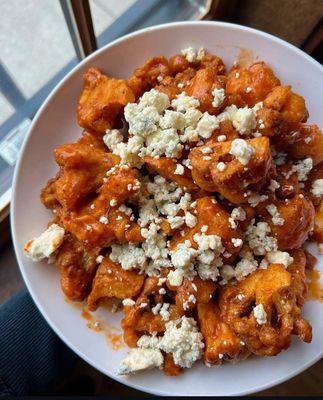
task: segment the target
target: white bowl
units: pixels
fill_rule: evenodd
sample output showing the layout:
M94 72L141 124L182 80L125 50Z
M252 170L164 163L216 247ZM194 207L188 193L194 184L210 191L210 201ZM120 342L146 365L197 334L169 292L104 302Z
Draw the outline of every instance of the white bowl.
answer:
M313 326L313 340L311 344L305 344L295 338L289 350L271 358L254 357L235 365L227 363L218 368L207 368L200 363L176 378L168 377L158 370L127 377L118 376L115 372L120 361L126 352L126 348L118 351L112 350L107 343L103 334L93 332L86 327L86 321L80 316L80 309L65 301L60 288L58 272L54 266L43 263L35 264L24 256L23 248L24 242L43 231L51 215L39 201L40 188L58 171L53 158L53 148L63 143L74 141L80 136L81 130L77 125L76 108L82 85L82 74L91 66L101 67L109 76L127 77L149 57L156 55L173 55L189 45L196 47L204 47L209 51L220 56L229 68L234 61L241 48L251 50L255 56L268 62L283 83L292 85L294 91L305 97L310 114L310 122L314 122L323 128L323 96L319 89L323 76L322 67L313 59L292 45L265 33L242 26L217 22L182 22L151 27L128 35L109 44L89 57L72 70L52 92L36 115L22 149L14 177L11 219L15 250L24 280L36 304L50 325L66 344L91 365L112 378L137 389L159 395L241 395L259 391L289 379L319 360L323 352L323 308L321 303L309 301L304 308L304 314ZM111 324L118 326L120 316L106 315ZM323 270L322 257L319 268Z

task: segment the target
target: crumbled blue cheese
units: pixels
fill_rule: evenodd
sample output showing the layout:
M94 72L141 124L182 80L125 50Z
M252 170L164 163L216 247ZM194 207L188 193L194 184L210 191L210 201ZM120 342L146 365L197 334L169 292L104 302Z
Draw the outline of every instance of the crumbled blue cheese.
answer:
M169 110L165 110L165 111L164 115L160 118L159 123L160 127L163 129L174 128L177 130L182 130L187 126L187 122L184 114L180 112L176 111Z
M188 62L194 62L196 59L196 51L192 46L185 48L181 50L181 54L185 57Z
M222 142L226 141L227 138L226 135L220 135L217 137L217 141L220 142Z
M196 233L192 239L197 243L198 248L196 250L191 247L190 241L186 241L178 245L176 250L171 252L171 260L173 266L183 272L184 276L190 278L194 276L197 271L201 279L209 279L216 281L219 274L218 267L222 266L223 263L221 259L220 255L224 250L219 236L215 235L207 235L204 233Z
M215 88L212 92L213 97L212 106L216 108L220 106L222 104L225 99L225 90L222 88L219 89Z
M234 105L225 108L224 112L219 115L218 117L220 121L226 120L226 119L230 120L233 126L240 134L245 135L250 134L256 126L256 117L255 110L251 108L246 107L242 108L238 108Z
M174 174L179 175L184 175L184 169L183 165L179 164L176 164L176 168L175 169Z
M239 261L236 265L234 272L234 276L237 280L241 280L257 269L257 262L249 260L250 259L243 258L243 259Z
M261 202L267 201L268 197L267 195L260 195L256 193L252 192L253 193L250 193L247 200L249 204L253 207L255 207Z
M159 312L162 306L162 303L157 303L151 310L154 315L157 315Z
M101 223L105 225L107 225L109 222L108 218L105 216L100 216L99 221Z
M190 109L194 109L199 107L201 105L200 104L199 100L193 97L187 96L185 92L181 92L180 94L176 95L175 99L172 100L171 105L175 111L183 112L183 113Z
M142 243L142 247L144 251L146 256L150 261L148 266L146 269L146 274L151 275L155 273L155 271L163 267L168 266L169 262L168 255L169 257L169 252L167 248L167 244L166 235L162 232L159 231L159 227L155 223L151 223L148 228L141 228L141 234L146 240Z
M160 115L155 107L149 106L144 108L140 108L140 106L136 104L137 108L137 114L132 118L127 118L127 108L131 105L127 104L125 108L125 117L129 125L129 132L134 135L139 135L143 137L143 138L147 137L158 129L158 125L160 117Z
M159 349L143 348L133 348L121 362L117 373L120 375L125 375L154 368L161 368L164 360L161 352Z
M236 222L237 221L244 221L246 218L246 213L242 207L238 207L233 209L230 216L228 220L229 222L229 224L232 229L236 229L238 225Z
M265 324L267 321L267 314L262 304L259 304L253 308L253 310L254 316L258 324L261 325Z
M167 276L167 280L169 281L170 285L175 286L181 286L183 281L184 275L183 271L179 270L180 269L176 269L170 271Z
M208 147L205 147L201 150L203 154L209 154L213 152L212 148Z
M254 153L254 148L250 145L244 140L242 139L234 139L232 142L231 148L229 152L231 154L235 156L241 164L246 165L248 164L251 158Z
M219 121L215 116L200 112L197 108L200 104L198 99L186 95L185 91L178 95L170 102L167 95L152 88L152 90L145 92L138 103L128 103L124 109L124 116L129 125L129 133L131 134L125 143L122 133L117 130L107 130L103 139L109 150L118 155L121 159L120 163L124 165L128 165L139 168L143 165L143 158L148 155L157 158L164 155L171 158L176 158L180 157L184 147L182 143L195 142L210 137L214 129L218 129Z
M216 166L217 170L221 172L225 171L226 167L227 167L225 163L223 162L218 162Z
M167 217L167 221L169 222L171 228L173 229L177 229L181 227L185 222L185 217L181 216L171 216L171 215Z
M208 279L216 281L219 274L219 267L223 265L220 255L224 252L224 248L220 237L216 235L207 235L204 233L198 234L198 233L194 235L193 240L198 244L196 263L196 267L199 275L201 279Z
M309 178L307 176L312 169L313 167L313 162L312 158L309 157L305 159L300 161L295 165L293 166L292 171L295 171L297 174L299 182L300 181L305 181Z
M188 227L193 228L195 225L196 227L197 222L197 218L191 213L190 212L186 212L185 215L185 222Z
M190 368L196 361L202 357L204 346L202 334L198 330L195 319L184 316L175 321L170 321L166 323L166 329L163 336L157 338L156 334L141 336L137 342L137 348L131 350L126 357L121 363L118 374L127 374L157 367L161 368L163 361L161 350L168 354L172 354L175 364L185 368ZM195 298L192 294L188 300L194 304Z
M278 251L273 251L269 252L265 255L265 259L261 262L261 267L263 268L267 268L268 264L282 264L286 268L294 261L293 257L290 256L288 252L285 252L277 250Z
M162 130L160 129L148 136L146 140L146 147L141 149L139 153L140 158L146 156L144 155L149 155L154 157L164 155L171 158L174 157L178 157L183 147L180 143L180 139L175 128L171 128Z
M39 236L31 240L26 243L24 248L28 257L37 262L49 257L59 248L63 241L65 232L64 228L63 228L56 224L52 224Z
M139 107L142 109L146 108L151 106L155 108L160 115L163 111L164 111L170 106L170 102L168 96L165 94L154 89L152 89L149 91L144 93L140 99L139 103Z
M160 339L157 336L155 332L154 334L150 335L144 335L139 338L137 342L137 347L142 348L147 348L156 349L159 347L159 343Z
M177 249L171 253L171 257L172 265L176 268L182 270L185 275L188 275L192 270L193 272L193 262L194 262L197 255L197 251L193 248L189 247L184 243L180 243L179 245L178 243Z
M202 357L204 346L202 334L198 330L196 321L192 318L188 318L184 315L180 320L174 321L169 321L166 325L166 330L159 343L159 348L165 352L173 355L174 363L184 368L191 368L196 361Z
M277 180L271 179L270 182L270 186L269 184L268 188L270 191L275 192L275 190L279 188L280 186L279 182L275 181Z
M206 233L208 229L208 225L203 225L201 228L201 232L204 233Z
M212 133L215 129L219 128L219 122L216 116L208 114L209 113L205 112L202 117L199 121L196 128L198 135L204 139L211 137Z
M147 263L147 259L144 250L135 244L131 244L127 243L128 244L115 244L111 246L111 251L110 258L113 262L117 262L121 265L123 269L128 270L136 268L140 268Z
M253 251L255 255L264 255L268 252L277 250L277 241L275 238L268 235L271 231L270 226L265 222L258 222L256 225L252 224L249 226L246 232L246 238L250 247Z
M188 108L183 115L185 119L185 127L189 127L192 129L194 129L201 118L203 114L203 113L195 108ZM198 104L193 100L189 101L195 105ZM195 98L190 98L193 99Z
M123 300L122 301L123 306L131 306L135 305L135 301L130 298L127 298Z
M168 303L163 303L159 312L159 313L161 316L163 321L168 321L170 316L169 310L170 304Z
M272 146L272 153L274 157L274 163L278 166L280 166L286 163L286 159L287 155L286 153L274 151L275 150Z
M240 247L243 243L242 239L238 238L232 238L231 240L235 248L236 247Z
M123 136L119 130L115 129L110 130L108 129L103 137L103 141L107 147L108 147L111 152L115 152L117 149L119 144L123 142Z
M242 258L241 259L236 265L234 272L234 277L239 281L243 279L251 273L255 271L258 267L258 263L254 257L252 252L247 247L243 248L242 248L238 256Z
M194 295L190 294L192 295L189 295L188 299L183 303L183 309L185 310L189 310L190 308L190 303L194 304L196 303L196 299Z
M263 108L263 101L259 101L261 102L256 103L254 107L252 108L255 113L261 109Z
M205 49L204 48L200 48L197 50L190 46L181 50L181 54L185 57L187 61L191 63L197 61L201 60L204 57L205 53Z
M224 285L228 283L229 281L235 277L235 272L234 268L230 265L226 265L228 264L224 265L220 268L220 275L222 279L220 283L220 285Z
M319 197L323 195L323 179L316 179L312 184L311 193L312 191L313 195Z
M103 255L100 255L96 257L96 262L97 264L101 264L104 258Z
M274 225L284 225L285 220L281 217L276 205L272 204L269 205L265 207L268 212L272 217L272 221Z

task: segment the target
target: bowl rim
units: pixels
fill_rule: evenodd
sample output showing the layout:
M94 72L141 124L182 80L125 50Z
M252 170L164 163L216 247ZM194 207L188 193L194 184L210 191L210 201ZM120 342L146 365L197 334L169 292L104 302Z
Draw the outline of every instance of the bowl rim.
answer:
M252 28L238 24L218 21L179 21L155 25L131 32L108 43L85 58L69 71L61 81L53 88L44 101L33 118L27 133L24 139L14 171L12 186L12 196L10 208L10 218L11 234L13 242L15 254L18 262L19 268L27 288L35 304L49 325L62 341L80 357L93 367L111 379L145 393L162 396L172 395L158 389L150 389L147 385L143 391L142 384L138 384L130 380L126 381L120 377L108 372L98 365L95 360L91 359L66 338L64 334L50 318L45 311L42 305L38 300L36 292L32 288L32 286L25 272L23 259L20 256L20 249L18 245L16 237L18 229L18 224L15 217L15 211L17 201L16 194L20 172L25 152L34 127L40 118L44 110L50 103L56 94L72 76L76 74L88 63L99 55L103 53L109 48L116 46L120 43L126 41L130 38L140 36L152 31L164 30L175 27L201 25L209 26L214 25L225 28L229 28L238 31L247 31L261 37L284 46L297 53L304 58L323 74L323 66L309 55L292 44L271 34ZM252 394L273 387L294 377L308 368L322 358L323 354L323 349L314 358L288 374L278 379L273 379L265 384L227 394L237 396ZM178 392L172 396L181 396Z

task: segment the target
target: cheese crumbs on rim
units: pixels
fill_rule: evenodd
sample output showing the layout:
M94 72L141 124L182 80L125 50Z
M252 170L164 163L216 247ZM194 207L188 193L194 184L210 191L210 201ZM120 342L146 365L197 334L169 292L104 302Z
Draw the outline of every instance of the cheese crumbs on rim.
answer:
M302 247L309 235L320 242L323 236L320 212L323 182L322 167L323 142L315 125L305 125L308 113L300 97L284 86L265 63L258 61L247 69L235 64L227 74L222 59L201 49L188 47L170 59L155 57L149 60L127 80L109 78L93 67L84 75L84 86L78 109L78 121L85 131L76 143L59 146L54 151L61 172L42 189L41 198L45 206L53 211L53 223L39 237L25 243L26 255L35 261L54 259L60 270L62 290L73 301L86 301L92 312L102 305L117 304L124 312L122 323L125 342L131 349L120 365L118 373L125 375L154 368L163 369L167 375L178 375L183 368L190 368L201 358L209 366L223 363L230 359L237 361L251 355L275 355L288 346L291 334L296 333L305 342L311 341L311 326L300 316L304 299L306 257ZM274 320L277 315L291 327L290 331L279 331L283 325Z

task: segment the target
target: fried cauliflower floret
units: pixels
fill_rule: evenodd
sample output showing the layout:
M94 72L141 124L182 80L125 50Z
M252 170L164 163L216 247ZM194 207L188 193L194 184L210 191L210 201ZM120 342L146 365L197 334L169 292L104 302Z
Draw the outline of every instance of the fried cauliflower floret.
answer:
M285 123L282 127L279 135L275 139L275 143L278 150L286 152L296 159L302 159L307 157L311 157L314 165L320 164L323 160L323 135L317 125L307 125L302 123L294 122L292 123Z
M189 169L178 162L178 160L165 157L161 157L157 159L150 156L145 156L144 160L147 166L152 170L166 179L175 182L189 192L198 190L198 186L194 183Z
M104 300L113 299L117 299L121 300L134 297L139 294L144 283L144 275L139 275L138 271L125 270L121 268L121 266L111 261L109 257L105 257L99 266L92 284L92 288L87 301L88 309L91 311L95 311Z
M306 122L308 115L308 111L307 111L304 98L302 96L298 95L291 91L291 86L276 86L267 96L264 100L264 106L266 107L280 112L283 120L287 122Z
M264 217L265 221L269 224L274 237L277 239L279 249L282 250L295 249L301 247L303 243L307 240L309 233L314 229L314 219L315 211L312 202L308 200L301 194L291 199L287 199L286 201L280 201L276 203L277 213L282 222L281 224L277 224L268 211Z
M260 135L269 137L279 135L281 126L282 120L281 114L277 111L266 107L261 107L257 112L257 130L262 134Z
M140 336L146 333L161 333L165 331L165 323L170 320L178 320L184 313L184 311L176 305L172 303L167 308L167 318L160 311L163 301L163 296L160 292L161 287L158 283L159 279L156 277L147 277L141 292L133 305L127 306L124 307L124 317L121 322L121 325L124 331L124 340L129 347L135 347ZM158 303L161 306L158 308Z
M298 178L297 173L292 171L292 162L285 162L287 163L277 166L276 165L277 176L277 180L279 187L276 192L276 194L279 199L283 199L292 198L296 196L300 191Z
M98 254L98 250L87 251L84 247L81 242L77 240L75 236L67 234L62 245L59 249L55 260L60 272L60 281L62 290L67 298L72 301L83 301L89 293L91 289L91 284L97 268L96 258Z
M213 192L217 192L233 203L242 203L247 201L246 192L255 185L259 188L264 184L272 167L272 160L269 142L268 138L261 137L244 141L247 146L251 146L253 152L247 165L242 164L237 157L230 154L232 147L234 141L219 142L197 147L191 150L189 157L192 167L192 175L195 182L203 189ZM210 147L211 151L206 159L203 152L206 147Z
M103 74L96 68L91 68L83 75L83 90L79 100L77 111L78 115L78 122L80 126L86 129L92 129L98 132L103 133L107 129L112 128L116 119L121 113L125 105L136 100L136 96L125 80L110 78Z
M240 245L236 246L233 242L232 238L241 239L241 245L243 236L242 232L239 228L235 229L232 228L229 223L230 214L226 211L216 202L210 197L196 199L196 214L197 222L193 228L186 227L181 231L184 233L176 232L170 242L170 249L173 250L177 248L180 243L184 243L187 239L190 241L192 248L197 248L197 244L194 238L195 234L201 234L203 226L207 227L205 234L210 235L215 235L220 236L223 247L232 254L237 254L242 246Z
M219 57L215 55L209 54L205 54L202 58L200 63L200 67L201 69L206 68L212 68L218 76L219 75L224 75L226 70L225 71L225 66L222 59Z
M278 354L281 350L287 349L290 344L292 334L297 334L303 341L310 342L312 338L311 325L301 317L301 310L298 306L291 273L287 271L283 265L277 264L270 264L267 269L260 269L249 275L246 279L235 284L225 286L220 293L220 309L222 318L241 339L252 353L259 355L273 356Z
M234 333L221 317L219 308L215 301L211 301L208 303L203 303L198 305L198 317L201 329L205 342L204 361L209 364L220 364L223 358L235 360L245 358L249 353L245 346L243 341Z
M76 204L90 193L95 191L101 185L106 171L119 162L119 157L103 150L80 143L73 143L59 146L54 150L55 160L60 167L60 171L55 184L55 192L57 200L62 206L68 210L72 210Z
M174 99L181 91L176 82L175 78L174 78L170 76L166 76L160 83L160 84L154 87L158 91L167 95L170 101Z
M170 71L173 76L179 73L183 72L190 67L190 63L189 62L185 57L184 55L179 55L180 54L170 57L169 61L169 65Z
M107 179L100 188L98 196L91 202L86 202L83 206L76 209L75 211L66 213L63 209L59 209L56 214L57 217L66 230L72 233L89 249L99 246L107 246L115 240L122 242L128 241L137 242L142 240L139 226L131 215L132 211L126 207L121 207L125 201L131 198L139 191L140 187L138 184L138 172L133 169L120 167L110 174Z
M226 86L226 91L229 96L234 96L236 101L245 104L243 105L253 106L257 103L264 100L267 95L272 89L280 84L279 79L275 77L272 70L263 62L256 62L247 69L245 68L235 68L230 71Z
M158 84L158 80L170 75L170 71L167 59L162 56L157 56L159 57L154 57L147 60L144 65L140 67L135 70L133 75L137 78L142 81L143 86L146 91L152 87Z
M213 143L221 142L226 141L230 141L239 137L239 135L237 131L233 126L231 122L227 118L219 123L219 128L214 130L210 138L206 139L205 142L206 145Z
M210 280L203 280L197 276L192 280L184 278L182 283L177 289L175 297L175 304L181 309L187 311L195 308L200 304L205 304L209 302L213 295L217 287L216 283ZM195 301L191 302L190 300L193 296Z
M290 253L294 261L287 267L287 271L291 273L292 285L293 289L296 296L297 306L301 307L305 304L307 293L307 286L306 281L305 270L307 262L307 258L304 251L301 249L294 249Z
M226 105L224 90L226 79L226 77L221 75L216 75L216 74L213 68L206 68L204 69L199 69L194 77L191 81L189 85L184 89L187 95L198 99L200 103L199 109L203 112L207 112L210 114L218 114L220 109ZM214 91L219 90L217 89L222 89L223 91L224 100L220 102L214 103Z

